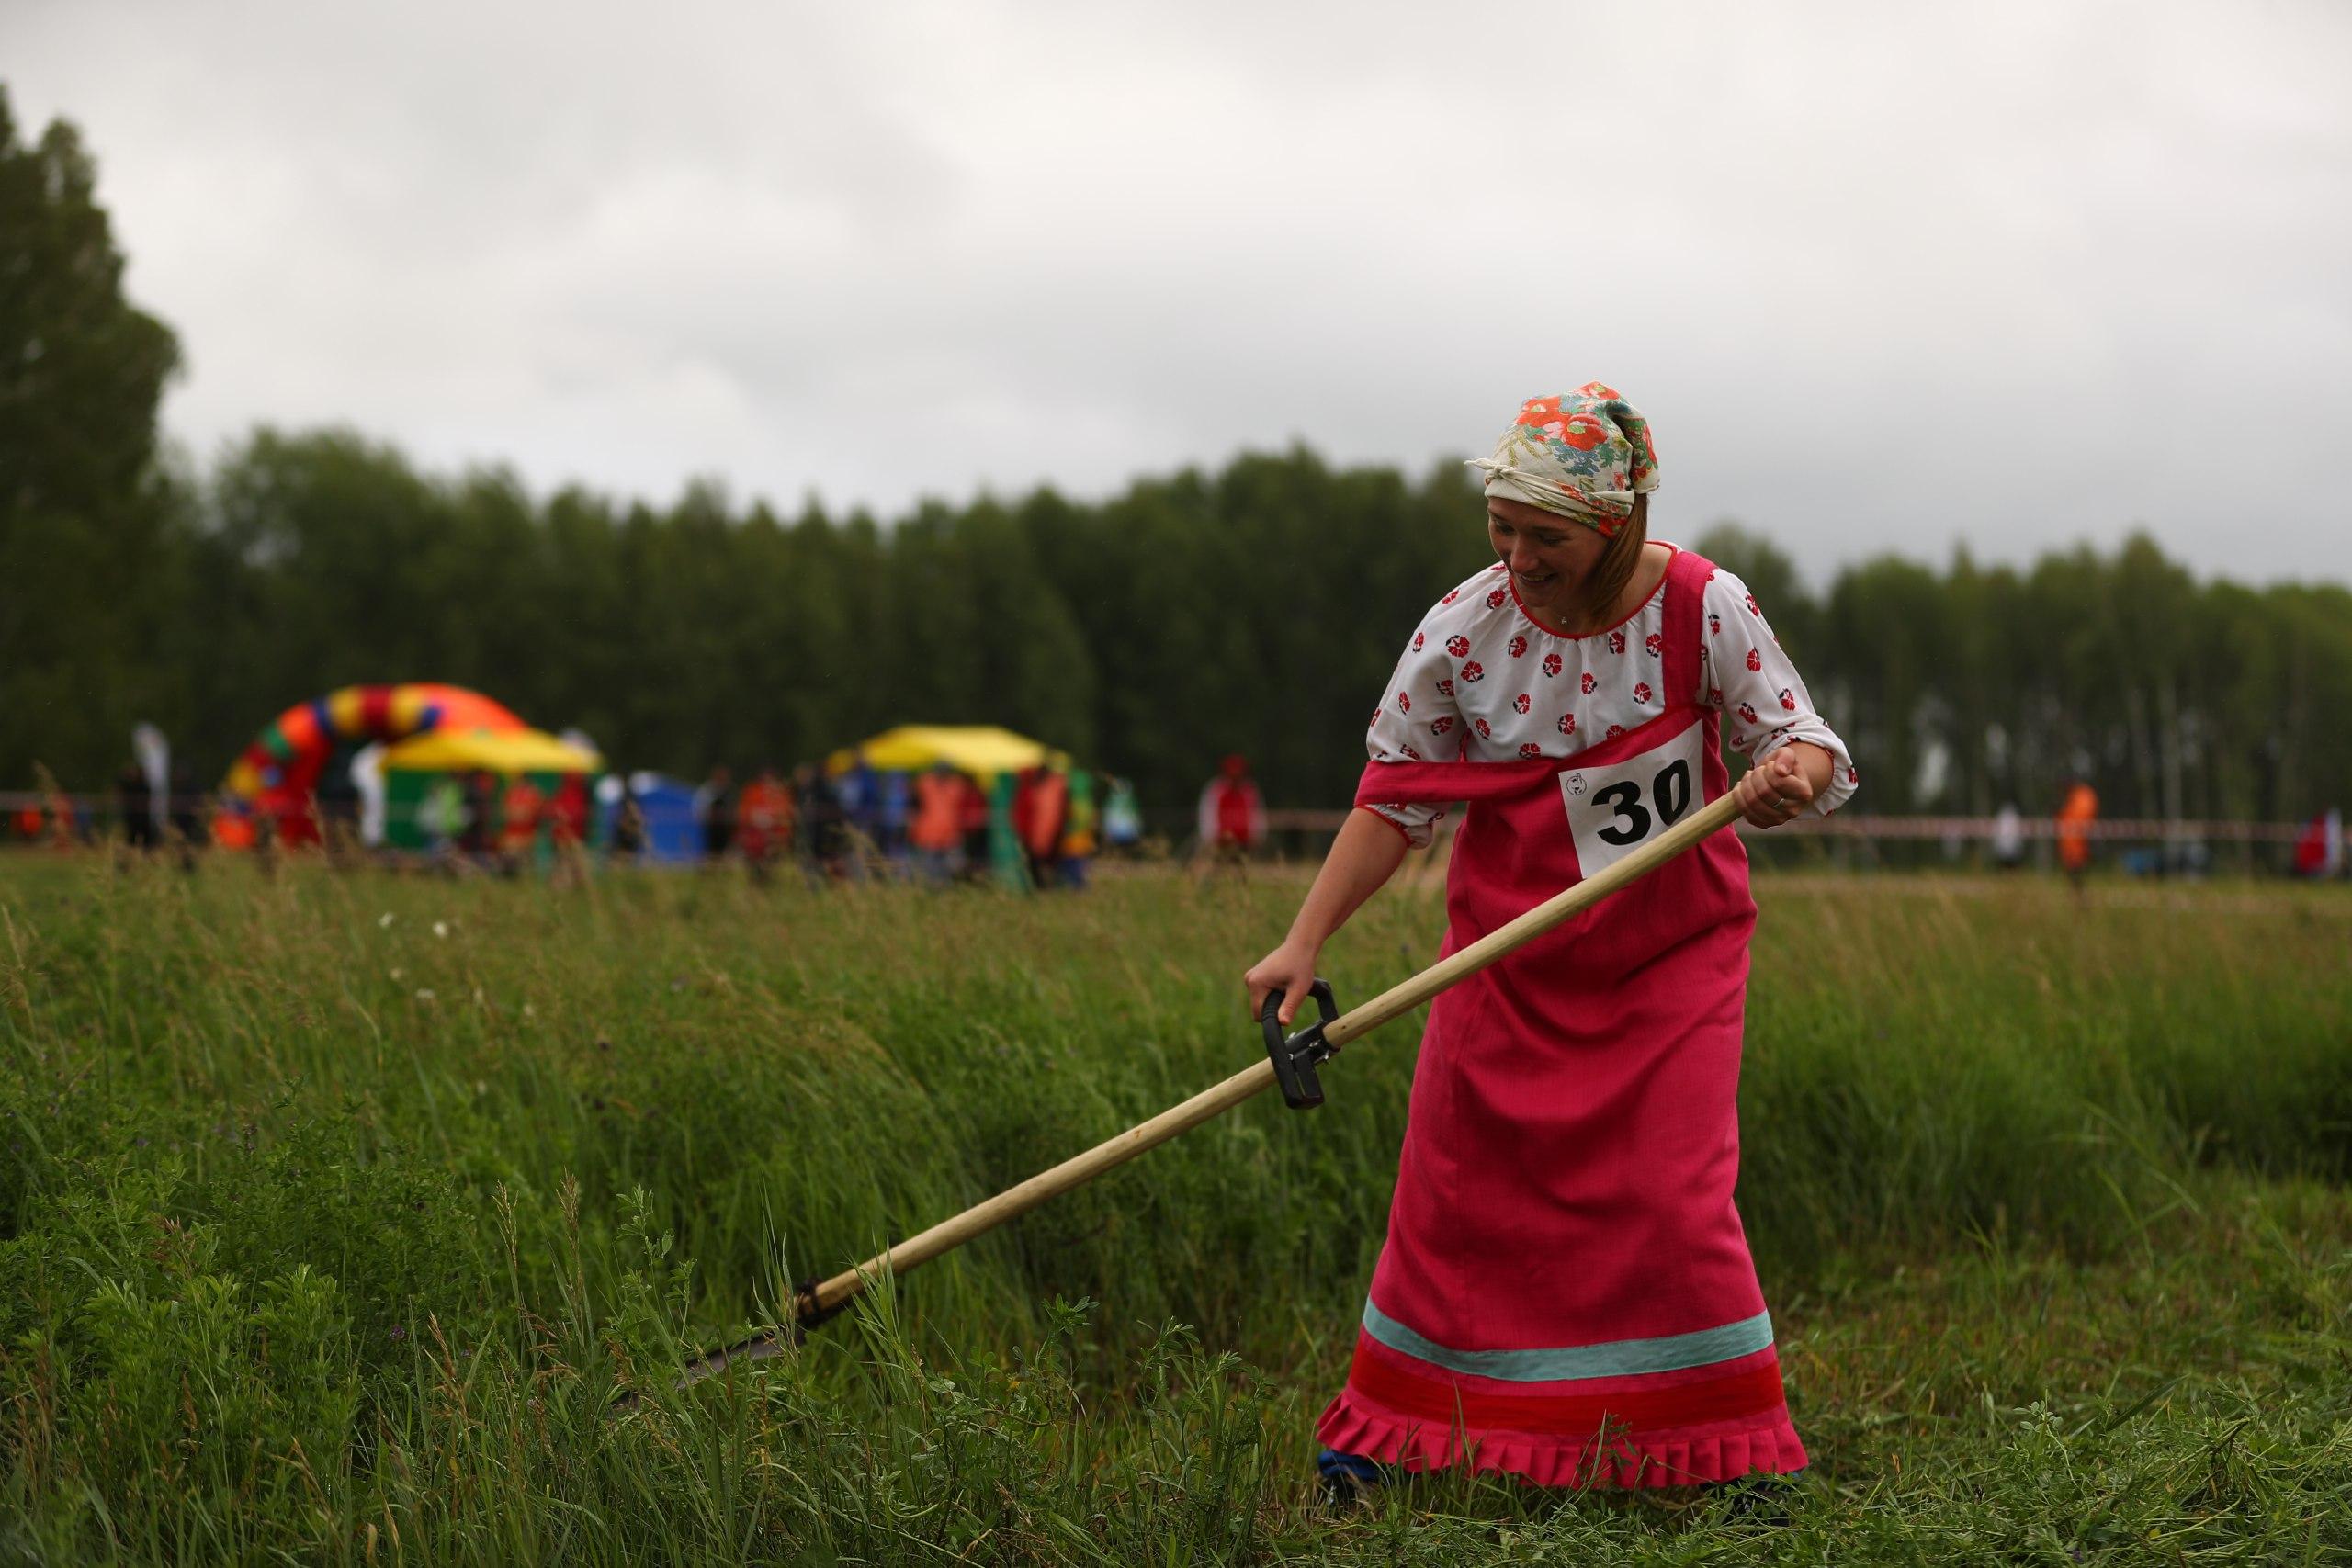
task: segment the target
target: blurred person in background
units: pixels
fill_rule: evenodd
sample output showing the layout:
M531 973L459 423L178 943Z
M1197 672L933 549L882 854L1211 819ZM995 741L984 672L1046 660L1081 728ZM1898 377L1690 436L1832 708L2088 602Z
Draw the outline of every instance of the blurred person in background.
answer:
M444 870L450 869L452 852L461 842L469 817L464 787L456 778L446 774L429 780L416 806L417 829L432 863Z
M2022 864L2025 857L2025 838L2022 816L2013 802L2005 802L1996 814L1993 826L1992 847L1996 865L2002 870L2015 870Z
M849 834L840 795L823 767L805 764L795 771L794 779L798 830L799 858L803 872L813 885L842 880L848 875Z
M516 773L506 783L503 794L501 837L502 872L509 876L518 876L531 864L548 812L546 797L526 773Z
M893 875L904 875L909 850L908 832L912 807L912 782L907 772L893 770L878 773L876 818L876 849Z
M763 886L771 881L776 862L791 854L795 821L792 794L782 782L774 767L763 767L741 794L737 815L737 845L751 871L754 883Z
M631 783L624 777L613 821L609 850L615 861L634 864L642 858L646 846L646 822L643 807Z
M960 875L968 880L986 880L991 865L991 795L996 781L992 776L986 785L976 780L966 780L971 787L962 794L960 809L963 836L963 861Z
M2057 849L2063 871L2078 894L2084 893L2092 860L2091 829L2098 816L2098 797L2089 784L2079 777L2069 782L2062 803L2055 815Z
M174 761L169 773L169 791L166 806L166 818L183 870L193 871L198 863L198 854L209 840L204 827L206 804L187 761Z
M1112 852L1123 852L1132 849L1142 838L1143 823L1138 802L1132 783L1122 777L1105 776L1105 798L1102 807L1102 835L1105 847Z
M1029 885L1041 890L1055 885L1062 839L1068 818L1070 795L1067 757L1053 752L1044 763L1021 773L1012 800L1012 828L1025 858Z
M861 748L852 750L849 766L831 781L837 803L843 834L839 868L856 879L864 877L867 858L876 852L880 842L881 780Z
M962 874L967 802L978 795L968 780L951 764L942 760L914 777L909 838L925 879L934 886L945 885Z
M2316 816L2297 838L2293 853L2294 869L2299 875L2317 879L2334 878L2345 874L2346 859L2343 818L2339 809L2331 808Z
M143 767L135 759L119 773L116 785L116 806L127 848L141 853L150 852L158 846L153 785Z
M696 790L693 798L693 812L701 834L704 864L713 867L728 854L734 837L736 800L731 771L724 765L714 766L705 784Z
M563 886L584 885L588 878L587 843L593 812L586 775L572 773L560 778L547 809L556 882Z
M1100 849L1100 818L1094 796L1093 778L1087 771L1072 769L1068 775L1068 807L1059 844L1056 870L1060 884L1073 891L1083 891L1087 885L1090 862Z
M487 870L493 864L499 846L499 788L496 777L486 769L477 769L468 775L466 785L466 818L458 841L465 863Z
M1241 871L1264 840L1266 810L1246 758L1237 753L1224 757L1217 775L1204 786L1199 802L1197 827L1201 852L1208 869L1228 867Z

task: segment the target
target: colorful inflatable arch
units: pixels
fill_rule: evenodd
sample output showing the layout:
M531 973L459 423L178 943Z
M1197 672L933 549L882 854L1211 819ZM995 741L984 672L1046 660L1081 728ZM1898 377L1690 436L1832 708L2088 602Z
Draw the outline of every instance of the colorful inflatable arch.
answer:
M338 747L395 741L441 729L525 729L523 721L499 703L468 689L435 682L347 686L286 710L254 740L232 766L222 785L223 800L232 811L272 818L280 843L313 842L319 834L311 804L321 773Z

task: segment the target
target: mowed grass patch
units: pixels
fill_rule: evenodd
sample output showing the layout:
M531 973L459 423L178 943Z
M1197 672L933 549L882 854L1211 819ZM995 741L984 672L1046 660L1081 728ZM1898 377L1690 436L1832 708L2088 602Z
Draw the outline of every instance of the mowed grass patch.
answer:
M0 1004L8 1160L0 1168L0 1374L17 1551L40 1555L799 1560L1201 1561L1335 1556L1881 1553L1934 1561L2086 1545L2123 1553L2345 1546L2342 1519L2306 1505L2346 1480L2345 1171L2352 1151L2352 905L2324 888L2102 889L2080 904L2049 883L1762 882L1745 1082L1743 1202L1820 1476L1770 1530L1709 1503L1622 1506L1437 1479L1337 1526L1303 1511L1312 1416L1337 1384L1385 1213L1417 1033L1402 1021L1329 1067L1323 1111L1252 1104L925 1270L783 1365L676 1397L665 1375L683 1353L763 1321L794 1280L842 1267L1231 1073L1258 1051L1237 977L1287 922L1295 884L1124 877L1080 899L749 886L731 876L611 876L587 890L217 865L201 874L23 860L0 867ZM1431 957L1442 916L1433 898L1389 896L1368 908L1328 954L1343 1001L1373 995Z

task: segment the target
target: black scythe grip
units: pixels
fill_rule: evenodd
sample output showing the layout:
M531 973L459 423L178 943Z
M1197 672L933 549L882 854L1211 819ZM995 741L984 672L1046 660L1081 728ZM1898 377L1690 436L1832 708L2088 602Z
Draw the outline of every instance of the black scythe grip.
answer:
M1261 1014L1267 1052L1286 1104L1293 1110L1308 1110L1321 1105L1324 1098L1315 1068L1337 1050L1324 1042L1324 1029L1340 1016L1331 986L1318 976L1309 989L1320 1015L1316 1022L1285 1039L1278 1015L1286 995L1280 989L1269 993Z

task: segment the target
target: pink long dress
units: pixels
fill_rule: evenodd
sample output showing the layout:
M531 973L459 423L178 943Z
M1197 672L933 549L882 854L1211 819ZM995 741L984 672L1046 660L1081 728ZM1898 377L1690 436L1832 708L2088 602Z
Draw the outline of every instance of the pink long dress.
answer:
M1413 1469L1464 1464L1552 1485L1682 1486L1803 1468L1807 1461L1786 1408L1770 1323L1733 1199L1739 1155L1736 1104L1753 905L1743 847L1728 829L1436 1000L1422 1043L1385 1245L1374 1276L1346 1387L1322 1416L1318 1434L1329 1448ZM1358 804L1468 801L1448 881L1449 953L1634 849L1727 787L1713 710L1697 700L1708 561L1681 550L1668 566L1663 607L1664 712L1638 728L1560 760L1371 763Z

